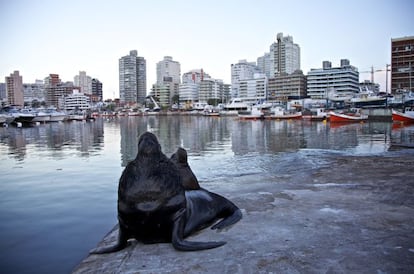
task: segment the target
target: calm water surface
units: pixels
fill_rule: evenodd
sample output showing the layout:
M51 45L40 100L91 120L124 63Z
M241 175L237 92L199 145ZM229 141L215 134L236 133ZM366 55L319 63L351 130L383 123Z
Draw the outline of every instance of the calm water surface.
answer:
M272 175L282 177L286 174L301 172L300 163L306 163L316 166L323 164L320 160L324 154L378 155L393 153L404 153L403 150L390 151L391 143L414 143L414 127L395 127L390 123L370 123L335 126L321 122L313 123L302 121L239 121L233 117L220 118L198 117L150 117L128 117L111 120L98 119L94 122L51 123L29 128L0 128L0 268L2 273L69 273L117 222L116 215L117 183L124 166L136 156L138 136L147 130L157 134L165 154L170 156L180 145L188 150L191 167L202 184L214 189L214 185L231 182L234 177L257 174L257 181Z

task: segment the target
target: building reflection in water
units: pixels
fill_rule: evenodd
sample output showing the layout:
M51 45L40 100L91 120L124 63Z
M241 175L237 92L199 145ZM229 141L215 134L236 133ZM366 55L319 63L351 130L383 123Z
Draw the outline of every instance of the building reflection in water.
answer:
M104 135L103 120L97 120L94 122L76 122L54 123L50 123L24 128L9 127L7 128L0 128L0 145L5 146L6 152L10 157L20 161L26 157L28 147L39 150L45 151L47 156L58 158L64 157L64 152L69 151L79 152L79 156L84 157L90 154L101 150L104 141L103 136Z

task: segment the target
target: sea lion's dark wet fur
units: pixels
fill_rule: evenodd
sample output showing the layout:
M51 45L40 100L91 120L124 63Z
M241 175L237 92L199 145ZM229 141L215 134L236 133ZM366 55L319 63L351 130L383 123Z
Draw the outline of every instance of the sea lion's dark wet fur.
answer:
M138 153L135 159L128 164L124 170L119 181L118 194L118 211L119 233L117 243L112 246L93 249L90 253L97 254L115 252L126 247L128 239L133 238L144 243L150 243L171 242L175 249L185 251L192 251L218 247L225 244L225 242L193 242L185 241L184 238L222 218L225 218L211 228L220 229L230 225L240 220L241 216L240 210L225 198L202 189L197 190L185 191L182 184L179 170L175 164L162 153L160 144L154 134L147 132L140 136L138 146Z
M186 150L182 148L178 148L176 152L171 156L171 160L175 163L178 168L180 172L181 180L183 186L184 186L185 190L195 190L200 189L200 186L196 177L192 171L188 164L188 159L187 152Z

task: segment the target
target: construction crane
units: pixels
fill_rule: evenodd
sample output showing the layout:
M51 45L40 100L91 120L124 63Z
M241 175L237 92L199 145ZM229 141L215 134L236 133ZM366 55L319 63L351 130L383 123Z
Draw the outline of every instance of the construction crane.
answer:
M379 72L386 71L386 93L388 93L388 72L391 70L389 69L390 65L388 64L386 64L386 69L374 69L374 68L372 65L370 71L361 71L358 73L371 73L371 83L374 84L374 74L375 72Z

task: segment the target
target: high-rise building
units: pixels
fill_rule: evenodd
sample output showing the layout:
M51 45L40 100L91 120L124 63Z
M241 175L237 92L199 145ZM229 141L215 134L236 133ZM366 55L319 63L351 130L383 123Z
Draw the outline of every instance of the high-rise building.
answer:
M163 60L157 63L156 68L157 77L157 81L152 87L151 94L158 100L160 105L164 107L171 106L176 98L176 96L179 96L179 87L181 74L180 69L180 63L176 61L173 61L173 58L169 56L165 56Z
M79 74L74 77L74 85L80 87L80 91L85 95L89 96L92 95L92 79L91 77L87 75L85 71L80 71Z
M102 86L103 88L102 82L95 78L92 78L91 83L91 88L92 86L91 92L92 90L91 101L94 102L99 102L103 101L103 91Z
M121 104L133 104L137 103L144 104L146 96L146 61L144 57L139 57L137 50L131 50L129 55L123 57L119 59L119 80L120 100Z
M240 96L239 91L240 88L239 83L240 81L248 79L253 79L255 74L260 72L260 71L255 62L247 62L247 60L240 60L239 62L235 64L231 64L231 97L233 98L238 97Z
M307 75L307 95L315 99L324 99L333 94L341 96L351 96L359 92L359 72L354 66L350 65L349 60L343 59L340 67L332 67L331 62L327 61L323 62L322 68L316 69L312 69Z
M179 84L181 82L180 79L181 76L180 63L176 61L173 61L173 58L169 56L165 56L163 60L157 63L156 67L157 71L157 84L162 84L166 82Z
M263 101L267 99L267 86L268 80L264 73L257 73L250 79L239 80L239 93L238 97L244 100L245 101L249 101L253 103L257 102L258 101Z
M285 73L290 74L300 69L300 48L298 44L293 43L293 39L292 36L283 36L283 33L277 33L277 41L270 46L270 77L276 76Z
M265 74L267 78L273 77L273 75L270 75L270 53L266 53L262 56L257 58L257 66L260 72Z
M391 91L393 94L398 93L405 91L414 91L414 36L408 36L410 37L395 38L391 40Z
M10 76L6 76L5 79L6 88L6 92L8 104L17 106L22 107L24 106L24 93L22 76L19 75L19 71L14 71Z

